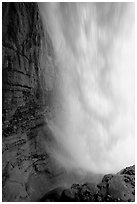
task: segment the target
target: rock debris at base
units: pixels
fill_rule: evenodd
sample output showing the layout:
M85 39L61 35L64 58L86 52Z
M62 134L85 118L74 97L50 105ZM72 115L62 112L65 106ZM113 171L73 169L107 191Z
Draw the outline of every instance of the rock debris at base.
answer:
M38 201L45 202L43 201L50 202L100 202L134 202L135 200L135 167L133 164L133 166L125 168L125 169L120 172L122 173L113 174L109 174L105 175L100 183L96 185L92 183L86 183L82 185L78 184L73 184L70 188L62 190L62 188L58 188L53 190L49 192L42 198Z

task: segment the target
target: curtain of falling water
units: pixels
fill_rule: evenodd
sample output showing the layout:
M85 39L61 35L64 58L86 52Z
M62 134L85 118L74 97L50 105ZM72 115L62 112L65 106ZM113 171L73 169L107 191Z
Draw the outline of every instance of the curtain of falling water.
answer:
M99 173L106 173L115 172L125 167L134 163L134 3L40 3L39 7L43 22L44 29L47 30L52 41L55 54L55 72L56 74L53 100L55 111L55 117L48 122L56 141L56 145L50 146L49 150L59 163L67 169L79 169Z

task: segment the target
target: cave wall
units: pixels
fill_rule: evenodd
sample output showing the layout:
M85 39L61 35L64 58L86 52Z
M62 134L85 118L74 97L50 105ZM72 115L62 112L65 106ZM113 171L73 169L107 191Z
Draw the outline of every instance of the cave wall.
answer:
M42 26L39 14L37 3L6 3L2 3L2 80L2 128L3 156L2 160L3 180L3 201L35 201L41 197L45 192L48 184L47 175L51 175L48 163L48 154L46 153L43 141L46 136L46 131L43 132L42 127L45 126L45 116L43 113L47 106L46 98L50 93L42 88L45 86L42 68L41 70L39 60L41 54L42 32ZM46 50L49 46L49 39L47 35L48 40L45 44ZM48 55L51 55L50 51Z

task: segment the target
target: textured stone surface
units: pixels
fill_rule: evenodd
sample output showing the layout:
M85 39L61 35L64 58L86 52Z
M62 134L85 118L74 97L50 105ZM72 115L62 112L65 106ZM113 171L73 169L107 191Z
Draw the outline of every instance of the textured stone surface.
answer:
M92 183L86 183L82 185L80 184L74 184L70 187L72 188L64 189L60 189L59 194L57 189L46 194L41 200L42 201L54 201L75 202L119 202L117 201L126 202L134 202L135 200L135 166L133 166L125 169L120 172L122 173L115 174L111 174L105 175L100 183L96 185ZM61 191L63 192L61 194L60 190Z
M133 167L129 167L123 170L122 171L122 172L115 175L109 174L110 175L105 175L102 180L101 184L99 184L100 191L99 192L100 195L102 200L105 201L124 201L122 202L129 201L134 201L135 199L135 166L131 166ZM130 171L130 174L126 174L129 173Z
M26 124L22 125L23 121L30 125L31 120L37 117L42 117L39 111L40 103L40 97L39 90L40 92L39 73L39 65L40 39L41 26L40 19L38 13L38 9L37 4L31 3L3 3L3 33L2 37L3 53L3 70L2 68L3 83L3 138L9 136L9 134L17 132L17 128L20 129L19 123L27 129ZM36 113L35 109L39 110ZM31 126L36 126L33 123ZM32 118L29 118L31 114Z
M46 131L41 128L45 128L44 109L48 112L47 101L45 100L45 95L49 95L48 92L43 91L44 83L43 73L40 69L39 59L41 50L42 32L42 27L37 4L35 3L8 3L4 2L2 6L3 17L2 21L3 25L2 34L2 58L3 56L2 65L2 99L3 107L2 105L3 127L3 201L34 201L45 194L46 187L50 188L49 178L47 175L53 174L53 170L48 166L49 157L45 149L44 143L46 136ZM48 58L49 53L46 53L47 57ZM45 42L45 46L47 46L47 42ZM48 59L46 61L48 64ZM49 38L48 43L49 45Z

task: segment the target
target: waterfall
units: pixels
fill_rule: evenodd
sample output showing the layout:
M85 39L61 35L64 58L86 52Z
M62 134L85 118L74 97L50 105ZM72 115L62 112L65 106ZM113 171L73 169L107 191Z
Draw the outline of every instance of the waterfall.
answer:
M50 144L48 149L59 164L69 170L79 170L96 173L113 173L118 171L127 166L134 164L134 84L134 3L39 3L39 8L42 19L44 30L49 34L54 50L54 81L52 102L54 107L54 116L48 121L48 125L56 142L52 145ZM45 80L48 80L45 74Z

